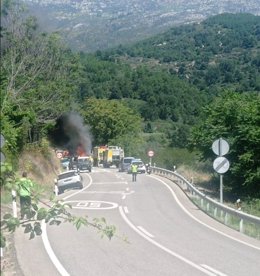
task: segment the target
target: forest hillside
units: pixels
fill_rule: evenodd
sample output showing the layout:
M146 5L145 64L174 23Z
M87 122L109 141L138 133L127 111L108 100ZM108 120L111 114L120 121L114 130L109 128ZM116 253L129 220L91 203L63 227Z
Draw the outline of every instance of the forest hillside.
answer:
M71 136L63 136L61 141L51 139L59 126L60 118L72 116L81 128L86 127L92 138L87 150L91 153L91 146L103 144L118 145L124 147L126 155L132 155L147 159L148 148L155 150L156 165L168 168L185 164L213 173L211 163L215 157L210 148L215 139L222 137L229 141L231 150L228 156L233 165L226 176L228 180L227 188L237 193L257 195L259 191L259 119L259 107L260 17L249 14L223 14L208 19L203 22L175 27L162 34L126 47L121 46L104 51L98 51L94 54L76 53L72 52L57 33L43 33L39 31L37 18L24 14L22 7L18 5L2 5L1 88L1 128L6 140L4 151L9 162L17 169L17 159L28 145L41 145L46 140L54 147L65 147Z

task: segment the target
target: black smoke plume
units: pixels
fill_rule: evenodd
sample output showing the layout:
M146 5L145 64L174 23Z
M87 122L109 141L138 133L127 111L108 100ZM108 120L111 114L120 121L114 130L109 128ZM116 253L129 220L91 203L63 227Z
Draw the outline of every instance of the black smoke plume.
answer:
M84 123L82 118L79 114L71 112L72 113L65 113L60 116L56 121L54 128L49 131L48 134L49 139L53 146L63 150L68 150L70 155L76 155L79 147L81 147L85 152L88 156L91 152L91 144L92 138L88 127Z

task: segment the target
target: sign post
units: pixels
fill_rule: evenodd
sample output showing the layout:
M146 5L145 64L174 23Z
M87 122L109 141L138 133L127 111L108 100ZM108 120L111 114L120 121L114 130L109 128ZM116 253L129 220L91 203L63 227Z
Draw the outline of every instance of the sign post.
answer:
M212 145L212 149L215 154L219 156L214 160L213 165L214 170L219 174L220 174L220 203L223 204L223 174L228 171L230 164L229 162L223 155L227 154L229 150L229 146L228 142L221 138L216 140L215 140Z
M213 165L213 167L216 172L220 174L220 203L223 203L223 173L224 173L228 170L230 165L228 160L224 157L218 157L214 160Z

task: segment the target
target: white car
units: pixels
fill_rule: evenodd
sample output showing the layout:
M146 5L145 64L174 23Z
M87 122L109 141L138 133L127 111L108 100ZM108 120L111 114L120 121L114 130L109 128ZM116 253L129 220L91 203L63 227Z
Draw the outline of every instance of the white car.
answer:
M146 167L142 160L140 159L135 159L133 160L132 160L131 164L128 169L128 173L131 173L131 165L133 164L137 165L137 173L145 173L146 171Z
M78 172L74 170L69 170L71 171L67 171L58 175L57 179L55 179L55 185L56 185L58 190L58 194L60 194L64 192L64 190L73 188L77 188L82 189L83 187L82 177Z

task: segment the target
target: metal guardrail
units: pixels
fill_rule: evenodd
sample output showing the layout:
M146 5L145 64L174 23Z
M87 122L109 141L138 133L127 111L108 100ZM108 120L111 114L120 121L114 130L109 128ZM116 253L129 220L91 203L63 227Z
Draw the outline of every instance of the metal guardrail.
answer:
M229 207L216 201L209 197L204 194L195 187L186 179L181 175L176 172L156 167L151 167L152 173L156 174L171 180L179 186L187 195L195 205L196 205L207 214L222 223L236 230L249 236L260 240L260 217L255 216L247 214L243 212Z

